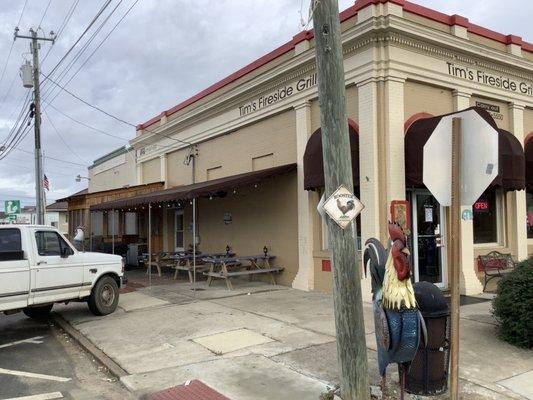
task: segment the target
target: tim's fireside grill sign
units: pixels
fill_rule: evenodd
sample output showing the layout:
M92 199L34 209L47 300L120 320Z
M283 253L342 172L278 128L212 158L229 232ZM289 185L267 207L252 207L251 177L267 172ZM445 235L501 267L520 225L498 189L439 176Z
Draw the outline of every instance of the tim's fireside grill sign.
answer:
M449 75L486 85L497 88L507 90L512 92L519 93L533 97L533 83L525 81L517 81L505 76L492 74L472 67L458 65L451 62L447 62L447 70Z
M293 95L294 94L316 86L317 82L317 77L316 72L306 77L279 88L272 92L254 99L239 107L239 116L242 117L253 112L274 104Z

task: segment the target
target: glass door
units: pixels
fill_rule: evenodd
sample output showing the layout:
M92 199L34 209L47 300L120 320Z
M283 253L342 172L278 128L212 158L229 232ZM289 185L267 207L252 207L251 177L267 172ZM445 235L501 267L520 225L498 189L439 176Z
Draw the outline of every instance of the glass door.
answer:
M415 281L426 281L431 282L442 288L446 288L447 282L446 257L445 248L441 245L445 243L445 222L443 209L434 197L427 190L421 191L416 190L412 192L413 222L413 254L415 277Z
M183 210L176 210L175 213L175 230L174 228L175 236L174 234L175 242L175 251L184 251L184 214Z

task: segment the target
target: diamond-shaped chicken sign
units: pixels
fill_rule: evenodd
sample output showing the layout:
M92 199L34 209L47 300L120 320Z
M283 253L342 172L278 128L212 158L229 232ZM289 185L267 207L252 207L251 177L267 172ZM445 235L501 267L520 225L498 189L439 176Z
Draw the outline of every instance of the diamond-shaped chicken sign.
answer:
M423 153L423 181L426 186L442 206L451 206L451 174L452 140L452 118L461 118L461 173L460 181L461 191L460 198L462 206L471 206L498 175L498 131L484 119L474 109L465 111L448 115L443 117L424 146Z
M364 206L355 195L350 192L343 184L324 202L323 208L330 217L344 230L350 223L363 210Z

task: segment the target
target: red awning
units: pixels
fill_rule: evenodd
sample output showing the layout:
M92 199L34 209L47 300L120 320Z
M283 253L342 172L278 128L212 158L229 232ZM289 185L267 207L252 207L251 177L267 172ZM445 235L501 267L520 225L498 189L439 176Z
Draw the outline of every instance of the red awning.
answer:
M476 107L470 107L475 111L499 132L499 173L490 186L497 187L502 187L505 191L517 190L521 190L525 188L525 158L523 149L518 139L510 133L497 127L497 125L490 115L486 110ZM404 145L405 151L405 178L407 187L423 187L423 149L425 144L444 115L434 117L421 119L412 124L406 133ZM456 113L446 114L449 115Z
M203 182L157 191L142 195L109 202L98 204L91 206L91 211L127 208L152 203L186 200L207 196L221 196L225 195L227 190L258 183L265 179L273 177L296 170L296 164L289 164L277 167L235 175Z
M318 188L325 186L324 171L323 157L322 138L321 129L319 129L312 134L307 143L303 159L304 167L304 190L315 190ZM352 166L352 171L354 186L359 186L359 139L358 132L352 124L349 124L350 143Z

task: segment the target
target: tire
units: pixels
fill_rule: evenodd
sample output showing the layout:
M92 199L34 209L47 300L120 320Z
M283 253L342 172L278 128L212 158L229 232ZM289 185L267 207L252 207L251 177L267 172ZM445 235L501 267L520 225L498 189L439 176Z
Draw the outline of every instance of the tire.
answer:
M48 318L53 306L53 304L49 304L49 305L33 307L28 307L23 309L23 313L28 317L37 320L44 320L48 319Z
M117 307L119 299L119 289L115 280L110 276L105 276L99 279L94 287L88 300L88 306L90 310L94 315L99 316L107 315L113 313Z

